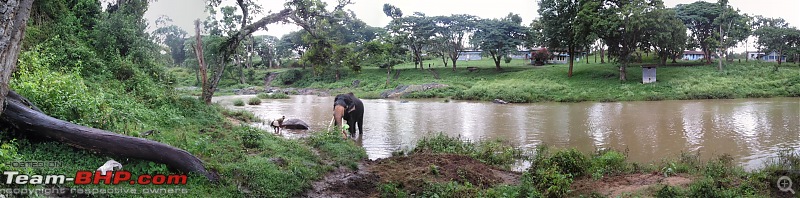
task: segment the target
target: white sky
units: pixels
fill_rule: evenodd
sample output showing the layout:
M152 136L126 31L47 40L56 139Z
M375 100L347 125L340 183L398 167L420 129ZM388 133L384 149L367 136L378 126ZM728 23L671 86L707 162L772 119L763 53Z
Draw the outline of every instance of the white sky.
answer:
M471 14L483 18L498 18L503 17L512 12L521 16L525 25L529 24L534 18L538 18L538 0L351 0L356 4L344 8L353 10L358 17L370 26L383 27L389 23L391 19L384 14L382 8L383 4L388 3L400 8L405 16L418 12L424 13L429 16L457 14ZM158 16L167 15L180 27L193 35L193 21L198 18L205 19L206 17L204 0L162 0L151 3L145 16L150 23L151 29ZM761 15L774 18L784 18L791 26L800 27L800 0L730 0L730 5L741 10L741 12L753 15ZM281 25L275 24L267 27L269 31L260 31L255 34L265 34L279 37L285 34L299 29L296 25ZM261 2L265 11L277 11L282 9L285 1L279 0L266 0ZM666 7L673 7L679 4L688 4L698 0L664 0ZM336 4L336 0L322 0L332 6ZM742 47L734 51L745 51ZM716 0L704 0L710 2L716 2Z

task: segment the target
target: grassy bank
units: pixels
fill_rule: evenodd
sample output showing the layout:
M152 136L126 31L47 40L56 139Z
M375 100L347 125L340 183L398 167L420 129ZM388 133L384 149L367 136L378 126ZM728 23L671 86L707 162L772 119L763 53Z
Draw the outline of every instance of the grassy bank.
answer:
M679 156L664 156L663 160L645 164L627 162L625 153L611 150L598 151L590 154L581 153L573 149L565 150L551 150L544 146L530 152L516 150L491 143L467 143L455 138L440 135L421 140L418 147L410 152L410 156L421 155L425 153L444 153L466 155L485 163L500 167L510 164L516 159L523 159L532 165L519 175L516 183L484 186L468 182L476 180L456 179L450 182L435 182L435 179L424 179L425 187L421 189L409 185L407 180L385 181L378 185L382 197L405 197L412 196L435 197L611 197L760 197L792 196L787 192L782 192L774 186L779 177L786 175L800 180L800 174L785 172L797 168L800 164L800 153L780 153L776 160L767 163L763 169L748 172L732 163L732 158L726 154L709 161L700 161L696 155L684 153ZM417 178L434 178L446 171L432 164L429 171L423 171ZM469 165L464 165L458 170L468 172Z
M371 66L367 66L359 73L347 71L341 80L335 81L332 77L324 76L315 77L308 71L275 70L283 73L271 84L275 86L329 89L337 93L353 92L364 98L377 98L383 92L401 85L441 83L451 87L414 93L406 97L415 98L448 98L470 100L487 100L500 99L511 102L529 102L552 101L566 102L589 101L608 101L706 99L751 98L758 97L800 97L800 66L791 62L776 68L776 63L766 63L753 61L729 63L722 72L716 71L716 64L699 66L671 66L659 67L657 71L657 83L641 84L641 64L632 64L627 70L628 81L622 82L618 80L619 74L617 65L612 63L594 63L576 62L574 70L574 77L567 78L568 65L562 64L555 64L543 66L529 66L522 60L513 60L510 64L502 63L503 70L498 72L487 58L479 61L459 61L458 70L454 72L451 67L443 67L441 61L426 61L423 65L433 64L432 69L441 78L436 80L432 71L414 69L413 64L404 64L396 66L399 75L391 74L393 81L386 87L386 70ZM478 67L478 71L470 72L465 67ZM351 83L359 79L360 85L354 88ZM680 62L685 64L694 62Z
M156 83L146 78L126 81L111 79L86 79L76 71L51 69L45 54L34 51L22 53L19 68L10 84L13 90L28 98L48 115L82 125L98 128L125 135L149 139L183 149L203 160L208 168L218 173L221 179L218 183L210 183L204 176L189 174L187 185L75 185L71 183L52 185L18 185L0 184L1 188L18 188L37 189L52 188L73 189L134 189L140 192L153 189L186 189L185 193L181 192L166 195L177 197L238 197L264 195L279 197L297 196L310 187L311 182L337 167L366 158L365 151L350 141L345 141L335 135L315 131L310 139L289 140L249 126L245 123L259 120L252 113L227 110L218 105L205 105L195 97L176 94L171 87ZM28 174L66 174L68 178L80 170L95 170L109 159L113 159L123 164L123 169L135 176L142 174L177 174L163 164L128 158L86 152L61 143L36 139L3 126L0 133L3 142L0 148L0 171L15 170ZM23 168L9 166L16 161L54 161L60 163L57 167ZM162 197L166 194L109 194L99 193L93 195L99 197ZM82 196L87 194L72 193L64 196ZM144 132L150 130L155 131L150 134ZM47 196L40 193L33 196Z

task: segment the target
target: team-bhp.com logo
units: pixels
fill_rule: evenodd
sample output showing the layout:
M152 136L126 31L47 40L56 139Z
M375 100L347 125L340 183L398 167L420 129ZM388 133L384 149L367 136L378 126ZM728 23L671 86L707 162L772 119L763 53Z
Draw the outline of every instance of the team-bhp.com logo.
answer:
M110 160L95 171L77 171L73 178L63 174L57 175L29 175L21 174L17 171L4 171L3 176L5 177L4 184L64 184L70 181L76 185L99 184L121 184L158 185L185 185L187 181L187 175L172 174L168 175L160 174L151 175L147 174L134 177L130 172L121 170L122 165L114 160Z

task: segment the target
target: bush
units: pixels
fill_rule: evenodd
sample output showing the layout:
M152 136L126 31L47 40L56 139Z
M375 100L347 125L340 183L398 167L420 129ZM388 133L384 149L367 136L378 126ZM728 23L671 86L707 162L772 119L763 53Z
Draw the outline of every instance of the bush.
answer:
M248 127L240 130L239 129L239 134L241 138L242 144L245 148L260 148L262 145L262 139L264 139L264 136L260 130L253 128Z
M234 118L234 119L246 122L257 122L261 120L252 113L252 112L245 110L233 110L223 109L222 112L223 115Z
M590 164L589 160L587 160L586 156L581 153L574 148L572 149L559 151L554 154L550 157L550 162L555 164L559 171L564 174L568 174L574 177L578 177L584 175L586 169Z
M254 98L250 98L247 103L247 104L252 105L260 105L261 103L261 99L260 99L257 97L252 97Z
M655 196L658 198L664 198L681 197L682 195L680 189L679 189L676 187L665 185L664 187L657 191Z
M265 93L261 93L257 95L258 98L263 99L288 99L290 98L289 95L282 93L270 93L272 94Z
M606 151L602 151L593 157L591 161L592 166L590 172L593 178L598 179L603 175L608 174L614 174L621 173L628 170L626 161L626 157L624 154L611 150Z
M245 105L244 101L240 99L237 99L233 101L233 105L236 106L243 106Z
M291 85L298 81L303 77L303 73L300 70L295 69L289 70L288 70L277 75L276 79L272 81L281 83L281 85Z
M562 174L556 167L550 167L546 169L538 169L533 172L531 177L532 179L532 183L539 191L537 192L542 192L543 197L565 197L569 193L570 189L569 189L572 182L573 181L570 176L566 174Z

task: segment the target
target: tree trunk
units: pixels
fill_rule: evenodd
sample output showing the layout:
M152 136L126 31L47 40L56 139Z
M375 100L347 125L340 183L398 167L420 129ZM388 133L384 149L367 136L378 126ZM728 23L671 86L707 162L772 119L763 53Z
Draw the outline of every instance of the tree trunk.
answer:
M9 82L12 74L16 69L18 58L22 44L33 1L34 0L8 0L0 5L0 34L0 115L2 115L5 99L9 92Z
M453 71L456 71L457 61L458 57L454 58L454 59L451 57Z
M206 169L203 161L184 150L162 143L146 139L127 136L99 129L91 128L71 123L48 116L30 107L36 108L28 100L10 90L5 111L0 118L0 123L6 126L10 126L21 132L31 135L61 142L79 149L108 154L126 158L135 158L162 163L185 173L194 172L203 175L212 182L218 181L218 175Z
M665 66L666 65L667 57L665 56L661 57L660 58L660 64L661 66Z
M626 78L626 63L623 63L625 64L620 65L619 69L620 73L620 81L624 81L628 80Z
M778 65L781 65L782 59L782 49L778 51L777 58Z
M489 53L491 54L496 67L497 72L498 71L502 70L500 66L500 62L502 58L500 54L501 53L496 52L494 53Z
M245 67L242 63L239 71L240 77L239 81L240 79L240 84L245 84L246 81L244 71L245 71Z
M568 48L569 62L568 77L572 77L573 69L574 54L574 50L571 46Z
M387 88L389 86L391 73L391 66L387 66L387 76L385 88Z
M589 48L586 48L585 56L586 55L584 58L586 59L586 64L589 64L589 61L588 56L590 51Z
M600 56L601 64L605 63L604 58L605 53L604 55L605 50L603 46L601 46L600 49Z
M200 34L200 21L195 19L195 29L196 33L195 51L199 66L199 72L201 76L202 92L201 97L202 101L207 104L211 104L210 98L206 101L204 96L211 90L207 90L208 86L207 67L205 63L203 53L204 55L203 49L202 38Z

